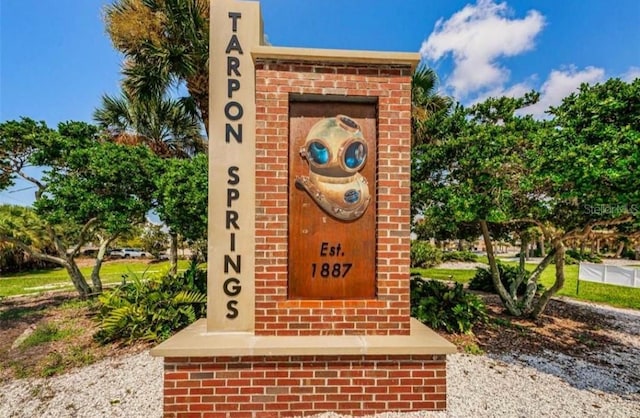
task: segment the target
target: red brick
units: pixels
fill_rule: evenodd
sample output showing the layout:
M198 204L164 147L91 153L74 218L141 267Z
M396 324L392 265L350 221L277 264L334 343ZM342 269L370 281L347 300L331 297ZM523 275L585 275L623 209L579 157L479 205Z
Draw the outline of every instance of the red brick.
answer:
M178 403L186 403L188 404L193 403L200 402L201 398L200 396L176 396L175 398L175 402Z
M189 404L189 410L192 411L213 411L214 409L214 405L212 404L202 404L197 403L193 404Z
M211 396L202 396L202 403L218 403L225 402L226 400L226 396L222 395L218 395L218 396L213 395Z
M215 405L215 410L218 411L238 411L239 409L239 404L221 403L219 403Z
M265 409L268 410L286 411L288 408L288 403L281 402L283 403L268 403L265 405Z
M187 390L190 395L213 395L214 393L214 389L212 388L191 388Z
M189 373L185 372L174 372L172 373L165 373L165 380L185 380L189 378Z
M235 387L216 387L214 392L218 395L222 395L239 394L239 388Z
M200 381L195 380L195 381L190 380L186 380L184 381L178 381L177 380L176 385L178 388L191 387L200 387Z
M166 412L187 411L189 405L185 404L178 404L170 405L164 404L163 408L165 412Z
M398 402L389 402L388 405L388 409L393 410L408 410L412 408L412 403L407 401L408 402L404 402L400 401Z
M170 396L181 395L185 395L189 394L190 390L191 389L185 388L165 388L163 392L165 397Z
M260 411L264 410L264 405L260 403L244 403L240 405L240 410L243 411Z
M415 401L411 403L413 409L418 409L431 410L435 409L435 402L431 401Z
M333 411L337 410L337 403L335 402L315 402L314 405L314 410L319 412L326 411Z

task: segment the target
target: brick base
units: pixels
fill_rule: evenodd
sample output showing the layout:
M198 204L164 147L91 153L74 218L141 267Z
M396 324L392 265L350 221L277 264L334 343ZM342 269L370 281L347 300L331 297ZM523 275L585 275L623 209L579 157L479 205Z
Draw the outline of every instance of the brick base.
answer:
M193 357L165 357L164 388L164 417L230 417L267 417L306 416L330 411L344 414L363 415L391 411L446 410L446 355L346 355L342 356L293 356Z

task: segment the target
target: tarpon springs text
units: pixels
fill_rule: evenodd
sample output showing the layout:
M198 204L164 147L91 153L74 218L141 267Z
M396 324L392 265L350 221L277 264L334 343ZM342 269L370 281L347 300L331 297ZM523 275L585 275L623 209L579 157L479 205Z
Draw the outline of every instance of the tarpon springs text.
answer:
M239 21L242 17L241 13L229 12L232 26L232 34L225 50L227 57L227 96L229 100L225 106L224 113L227 121L225 129L225 143L231 143L232 138L236 143L241 144L243 140L243 132L242 119L244 112L243 106L238 102L233 100L234 92L240 91L241 83L240 60L237 55L242 55L243 51L237 35ZM241 179L238 166L230 166L227 170L228 178L227 182L226 201L225 228L228 232L229 248L230 253L236 253L236 235L233 231L240 230L238 210L234 210L234 205L240 197L240 191L233 186L239 186ZM224 254L224 269L225 279L222 290L230 299L226 302L227 311L226 318L231 319L237 318L239 314L237 307L238 302L236 298L242 291L241 280L241 254L235 254L235 258L229 254Z

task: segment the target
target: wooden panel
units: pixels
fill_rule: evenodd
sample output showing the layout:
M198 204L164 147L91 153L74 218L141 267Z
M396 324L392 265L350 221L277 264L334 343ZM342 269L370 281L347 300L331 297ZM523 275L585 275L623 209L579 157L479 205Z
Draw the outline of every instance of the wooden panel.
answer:
M376 294L375 236L376 188L376 104L345 103L291 102L290 107L289 176L289 299L351 299L374 298ZM345 115L357 122L367 147L367 155L364 166L358 172L367 180L370 199L365 212L355 220L341 220L330 214L302 187L296 185L296 178L310 178L310 164L299 152L304 147L310 130L320 121L339 115ZM341 199L349 198L340 194Z

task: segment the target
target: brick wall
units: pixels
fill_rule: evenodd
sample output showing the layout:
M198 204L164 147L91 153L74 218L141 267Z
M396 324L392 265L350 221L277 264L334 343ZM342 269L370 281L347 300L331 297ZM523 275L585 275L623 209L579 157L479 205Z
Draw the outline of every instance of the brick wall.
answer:
M256 298L255 334L260 335L344 335L355 334L378 335L409 335L409 325L410 165L410 90L412 69L408 66L351 64L347 65L301 62L259 60L256 64L256 272L255 280ZM377 98L378 112L376 250L377 270L376 274L377 296L376 300L342 301L309 301L287 300L288 150L289 94L360 96Z
M387 411L446 410L446 372L444 356L392 356L316 356L184 358L165 358L164 417L171 417L276 417L310 415L326 411L334 411L345 414L364 415Z

